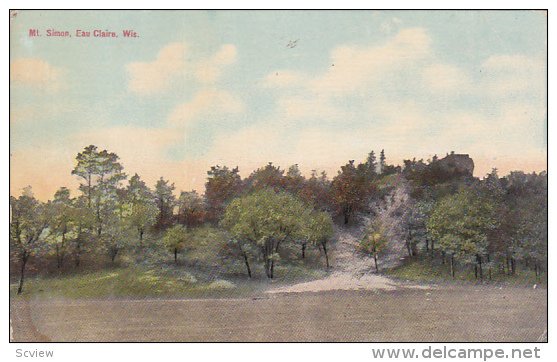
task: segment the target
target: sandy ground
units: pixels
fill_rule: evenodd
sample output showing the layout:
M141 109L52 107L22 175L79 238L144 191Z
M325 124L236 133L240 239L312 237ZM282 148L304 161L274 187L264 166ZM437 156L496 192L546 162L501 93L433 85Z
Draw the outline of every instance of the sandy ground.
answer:
M338 237L337 241L334 245L332 251L333 259L332 274L323 279L270 289L266 292L271 294L282 293L291 293L318 292L340 290L348 291L353 290L366 290L370 291L377 290L394 290L402 286L401 283L389 278L375 273L375 268L374 261L371 257L367 257L358 251L358 242L362 236L362 228L343 229L337 228L335 233ZM431 289L433 286L405 284L404 288L427 289Z
M242 341L300 342L305 341L490 341L534 342L546 339L547 311L547 290L543 289L477 287L466 286L440 288L428 290L397 288L393 290L312 292L263 295L259 297L236 299L162 300L30 300L12 300L11 316L14 341Z

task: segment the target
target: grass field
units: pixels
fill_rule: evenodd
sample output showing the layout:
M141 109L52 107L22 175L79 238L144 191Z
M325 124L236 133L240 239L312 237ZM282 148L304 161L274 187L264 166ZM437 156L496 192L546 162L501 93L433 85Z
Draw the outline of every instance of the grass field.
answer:
M518 269L515 275L509 275L496 270L492 270L490 280L488 268L484 269L484 276L483 280L476 279L473 269L469 266L465 268L461 267L456 270L454 280L450 274L449 265L440 263L437 260L433 261L427 257L422 257L407 260L399 266L385 271L388 276L398 279L416 282L452 284L472 283L523 286L530 286L537 285L542 287L547 285L547 274L536 277L534 271L530 270Z
M183 298L218 297L222 296L229 297L243 296L266 288L271 284L278 285L323 277L326 273L324 269L312 269L299 264L278 265L276 269L277 278L271 282L267 281L257 267L254 267L254 277L252 281L242 274L229 275L225 279L218 274L208 276L182 266L149 267L119 267L106 270L56 276L28 278L25 283L22 298L39 297L59 297L75 299L84 298L100 298L123 297L139 298L148 297L179 297ZM10 284L10 294L15 297L17 289L17 283Z

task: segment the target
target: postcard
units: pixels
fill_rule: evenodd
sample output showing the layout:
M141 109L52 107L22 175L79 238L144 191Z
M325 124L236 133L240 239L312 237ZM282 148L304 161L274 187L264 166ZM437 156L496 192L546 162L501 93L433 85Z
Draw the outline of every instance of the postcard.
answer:
M10 341L15 342L546 342L548 321L547 10L267 10L11 10L10 15Z

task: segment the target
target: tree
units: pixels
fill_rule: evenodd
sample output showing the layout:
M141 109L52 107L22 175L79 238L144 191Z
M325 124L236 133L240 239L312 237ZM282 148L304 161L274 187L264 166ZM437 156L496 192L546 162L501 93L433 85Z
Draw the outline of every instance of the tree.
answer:
M527 174L521 172L511 172L503 181L506 185L503 199L507 211L501 224L500 232L505 238L505 244L507 268L509 274L515 274L517 260L532 265L537 276L547 263L547 172Z
M95 215L92 209L87 206L87 197L82 195L82 196L76 198L74 204L74 213L75 231L74 236L71 241L73 245L74 261L75 267L79 267L81 264L81 257L84 251L87 247L88 241L94 240L95 235L93 235L92 230L95 224Z
M401 224L405 239L405 244L410 258L416 254L417 246L420 242L424 241L426 245L426 249L428 249L427 235L426 222L433 206L432 203L424 201L417 202L411 198L407 203L403 204L403 209L401 213Z
M383 148L380 153L379 170L379 174L383 174L385 170L386 162L386 158L385 153Z
M155 224L157 211L158 211L155 205L151 203L139 203L132 206L131 211L128 217L128 221L130 225L137 233L139 240L139 246L141 247L143 244L144 236L147 229Z
M125 194L125 201L127 205L127 220L132 229L136 230L139 240L140 248L142 245L145 232L155 224L158 210L152 192L140 178L136 173L135 175L131 177Z
M257 255L257 249L255 244L251 243L247 240L240 240L230 237L229 237L225 245L226 250L228 255L233 255L239 257L241 257L246 267L246 271L249 278L252 278L252 272L249 260Z
M375 175L377 174L377 162L375 154L373 150L368 154L367 159L365 164L370 174Z
M458 193L443 198L436 204L428 221L427 226L428 231L438 242L440 249L450 256L451 273L454 278L454 258L460 256L474 260L475 269L479 266L480 278L483 278L482 268L483 258L487 251L487 242L489 232L497 227L497 221L495 217L495 209L493 204L473 190L462 188Z
M115 263L116 258L124 248L126 248L129 244L129 235L126 231L126 225L121 217L115 213L107 217L103 231L99 238L107 253L112 263Z
M304 218L300 218L301 226L301 232L303 240L307 240L310 244L323 249L326 263L326 268L329 269L329 259L327 249L328 243L334 233L333 222L330 216L327 212L312 211L308 213L303 214ZM305 244L303 244L303 250L305 250Z
M180 224L187 226L189 228L203 224L206 216L206 207L205 200L194 190L190 192L181 192L181 193L177 202L178 207L178 211L177 220Z
M301 173L297 164L295 164L290 166L284 177L283 181L284 189L294 195L298 195L301 191L304 186L305 178Z
M205 197L208 209L208 217L212 220L216 220L220 218L224 212L225 208L230 201L241 193L243 183L239 174L238 167L231 169L225 166L216 165L211 167L207 173L208 177L205 187Z
M80 185L80 189L87 198L87 207L94 208L96 213L97 235L101 236L103 225L103 215L110 214L109 210L102 209L113 204L113 200L116 196L115 194L120 182L127 177L123 172L123 166L118 162L119 158L115 153L111 153L105 150L99 151L96 146L90 145L76 156L77 163L76 167L72 170L72 174L80 177L83 181Z
M171 181L165 180L161 177L156 183L154 195L155 195L155 201L158 208L158 213L157 220L155 226L159 229L165 229L171 225L173 216L173 210L175 203L175 198L173 194L175 188L174 184L169 182Z
M271 188L277 191L284 190L285 188L284 170L281 170L280 167L274 166L271 161L265 166L260 168L252 172L252 174L248 177L247 182L251 190L259 190L267 188Z
M76 167L71 171L72 175L76 175L82 178L85 182L80 184L79 188L87 198L87 205L90 209L92 206L94 183L94 177L98 174L99 163L97 147L93 145L91 145L84 148L84 150L77 155L76 159L77 163Z
M272 279L274 275L274 266L279 257L279 246L286 241L291 241L293 237L299 236L301 226L299 220L299 215L303 215L308 207L301 201L289 193L275 191L271 189L263 189L243 197L235 198L227 207L221 225L228 230L233 238L250 244L260 249L264 262L265 273L268 278Z
M328 179L325 170L318 176L316 170L312 170L311 177L303 183L301 190L298 192L298 196L306 203L313 206L315 210L327 211L331 209L331 183Z
M52 217L49 229L48 241L54 245L57 264L58 269L62 268L68 248L69 241L75 232L76 216L75 208L73 204L73 200L70 197L70 193L69 189L65 187L61 187L54 195L54 200L47 205L50 209L49 213Z
M383 251L387 244L387 240L384 235L384 233L378 223L372 223L367 229L362 240L360 242L360 248L366 253L373 257L375 266L376 272L379 272L378 263L377 259L379 254Z
M174 225L166 231L163 238L163 242L167 249L173 252L174 257L174 261L177 265L177 258L178 254L190 246L190 235L189 231L185 226L181 225Z
M374 185L369 183L365 173L358 172L352 159L348 164L342 166L337 176L333 179L331 187L332 200L337 208L337 212L343 216L344 220L344 224L348 224L354 214L364 208L369 197L374 190Z
M23 289L26 266L30 257L40 252L45 247L45 231L50 222L46 207L34 197L30 187L26 187L23 193L19 198L11 197L10 200L11 213L10 228L10 240L15 250L17 258L20 264L20 279L17 293L20 295Z

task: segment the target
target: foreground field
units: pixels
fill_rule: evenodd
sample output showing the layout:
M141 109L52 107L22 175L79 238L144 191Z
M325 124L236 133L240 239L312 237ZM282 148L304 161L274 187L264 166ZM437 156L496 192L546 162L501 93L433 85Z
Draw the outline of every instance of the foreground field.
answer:
M547 290L529 288L460 286L426 289L410 289L402 286L392 290L308 292L284 294L259 293L251 297L200 299L112 299L11 298L12 340L17 341L272 341L438 341L540 341L546 339L547 311Z

